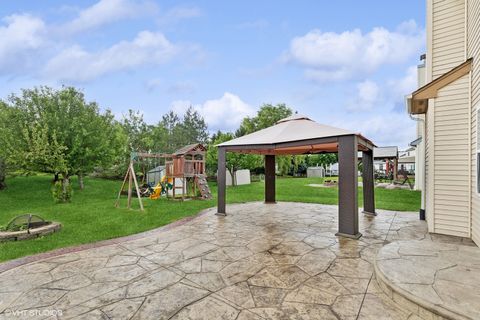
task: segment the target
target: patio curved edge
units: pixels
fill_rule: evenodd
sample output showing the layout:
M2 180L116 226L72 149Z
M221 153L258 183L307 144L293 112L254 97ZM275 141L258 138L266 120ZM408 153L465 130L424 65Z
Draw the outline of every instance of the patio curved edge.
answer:
M156 228L138 233L125 236L78 245L60 248L49 251L22 257L0 263L0 274L11 269L38 261L63 255L70 253L78 252L90 249L95 248L118 244L127 241L144 238L155 234L170 230L194 220L202 217L211 212L216 212L217 210L215 206L210 208L204 209L194 215L180 219L166 225Z
M430 302L402 288L389 279L381 270L378 265L379 258L382 254L382 250L388 250L388 247L395 245L395 241L381 248L375 257L373 265L374 267L374 275L381 290L385 293L387 297L402 308L406 309L414 313L422 319L431 319L466 320L474 320L468 316L457 313L441 306Z

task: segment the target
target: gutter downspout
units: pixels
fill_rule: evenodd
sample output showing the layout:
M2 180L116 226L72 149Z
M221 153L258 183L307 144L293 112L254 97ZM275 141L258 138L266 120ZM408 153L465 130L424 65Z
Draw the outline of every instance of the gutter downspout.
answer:
M426 140L426 132L425 119L419 118L420 117L415 117L409 113L409 117L414 121L418 122L422 122L423 124L421 132L422 139L421 144L422 144L423 152L421 153L422 157L421 161L418 162L422 164L422 169L423 171L421 184L422 188L421 193L421 204L419 212L420 220L425 220L425 213L426 191L426 178L425 180L426 174L426 166L425 162L426 156L426 150L425 146Z

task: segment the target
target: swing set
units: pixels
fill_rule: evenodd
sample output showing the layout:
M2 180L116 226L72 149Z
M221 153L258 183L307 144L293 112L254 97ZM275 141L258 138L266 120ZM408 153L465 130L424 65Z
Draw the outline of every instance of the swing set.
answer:
M206 148L201 144L198 143L189 145L183 147L171 154L157 153L132 153L129 165L115 203L115 207L119 206L121 195L127 193L127 208L131 208L132 197L134 188L139 202L140 210L144 211L142 197L149 197L153 200L159 199L161 195L165 195L169 199L211 199L212 195L206 179L205 169ZM142 178L140 187L138 182L135 167L140 167L142 172ZM153 163L154 168L147 172L147 168L151 168ZM128 180L128 186L125 193L125 189Z

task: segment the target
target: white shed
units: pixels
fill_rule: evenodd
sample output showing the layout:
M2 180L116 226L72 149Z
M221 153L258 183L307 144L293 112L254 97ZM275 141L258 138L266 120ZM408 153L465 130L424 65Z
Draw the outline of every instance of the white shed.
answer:
M162 179L165 174L165 166L158 166L148 171L146 175L146 181L148 184L153 186L157 184Z
M307 170L307 176L308 178L319 177L325 177L325 169L322 167L318 166L316 167L308 167Z

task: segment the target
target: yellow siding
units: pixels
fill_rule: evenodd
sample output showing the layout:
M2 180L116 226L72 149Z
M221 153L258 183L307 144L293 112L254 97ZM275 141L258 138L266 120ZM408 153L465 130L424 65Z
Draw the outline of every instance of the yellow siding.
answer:
M480 64L478 60L480 57L480 1L474 0L468 0L468 22L467 27L468 57L474 57L471 75L471 150L471 207L472 211L471 222L471 229L472 239L480 246L480 198L477 192L477 176L476 172L477 164L476 153L480 146L479 144L480 138L477 133L478 129L477 116L478 109L480 105Z
M433 136L433 162L429 161L434 171L430 173L434 175L431 188L433 205L434 219L434 232L458 236L470 237L470 191L469 187L470 179L470 145L468 144L471 124L471 114L469 100L469 75L467 75L440 90L433 106L434 118L433 127L430 131Z
M432 24L432 37L433 45L431 46L432 72L432 80L449 71L456 66L465 61L465 0L433 0L432 5L432 11L433 15Z

